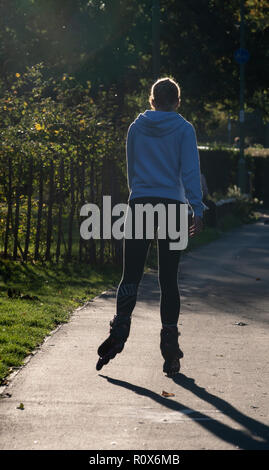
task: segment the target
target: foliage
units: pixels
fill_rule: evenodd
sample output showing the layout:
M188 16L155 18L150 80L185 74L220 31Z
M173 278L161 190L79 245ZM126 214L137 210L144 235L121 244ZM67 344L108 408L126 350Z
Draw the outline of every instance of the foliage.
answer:
M232 214L236 219L242 223L246 223L252 220L254 216L255 211L259 210L263 205L263 201L257 198L247 194L242 194L240 188L236 185L231 185L225 193L219 191L213 193L210 197L211 200L215 202L231 198L235 200L232 205ZM223 224L221 223L219 228L223 228Z
M72 216L79 220L79 205L87 201L93 201L100 204L103 194L111 194L115 203L127 198L124 142L128 126L138 113L148 107L148 94L152 79L152 0L143 0L137 4L130 0L47 0L28 0L11 2L2 0L0 4L0 117L1 124L0 175L0 242L16 258L17 250L26 257L29 251L33 254L34 244L44 254L52 240L59 255L60 243L66 243L67 233L61 234L62 226L67 227L69 245L78 232L72 224ZM223 2L219 0L207 0L180 2L173 0L162 0L160 13L161 47L161 75L173 75L182 87L182 114L194 123L198 133L213 136L217 120L224 121L227 113L234 119L238 113L238 88L239 68L234 59L234 52L239 46L240 1ZM246 0L246 46L250 52L250 60L247 66L246 97L249 110L259 107L265 120L268 108L266 73L268 54L265 46L268 33L267 1ZM231 151L227 160L223 152L221 163L203 150L200 154L205 173L213 185L211 190L222 189L236 183L236 154ZM101 261L105 258L106 246L91 248L91 260L95 259L94 249L99 251ZM225 171L219 177L218 172L223 167ZM78 252L85 248L79 243ZM211 158L210 165L204 165Z
M71 196L78 212L79 206L88 201L101 203L102 193L111 194L115 200L120 198L121 190L126 193L124 137L129 124L127 116L123 113L117 116L115 110L117 106L115 89L106 90L101 87L93 99L91 91L91 83L81 84L72 76L64 74L59 78L51 76L43 64L27 68L24 74L16 72L10 87L4 91L0 101L1 136L0 163L1 170L0 183L1 204L0 231L4 244L6 220L10 203L13 209L19 206L18 239L21 243L27 229L27 219L31 225L32 241L37 233L36 223L40 206L40 166L42 166L43 201L42 210L48 217L51 200L54 205L51 216L55 218L61 207L63 217L70 215ZM48 222L43 216L41 227L41 243L45 249L44 240ZM70 167L74 164L74 188L71 192ZM50 185L52 163L54 169L52 195ZM116 181L117 173L120 178L116 187L113 188L112 173ZM11 213L11 228L14 232L14 218ZM30 165L32 165L32 179L30 180ZM31 208L31 222L29 210L29 203Z
M113 85L117 87L118 95L146 93L152 81L152 0L142 0L137 3L130 0L47 0L28 0L11 2L2 0L0 6L0 75L6 88L9 81L9 73L24 72L26 67L42 62L59 77L66 73L76 77L81 84L90 80L95 91L102 84L107 90ZM182 112L197 126L203 128L211 114L210 106L218 105L234 119L238 116L239 93L238 85L239 68L234 59L234 52L239 46L240 0L225 2L221 0L189 0L181 3L176 0L164 0L160 2L161 64L161 75L173 75L182 87ZM246 92L247 106L262 109L264 118L268 119L268 96L266 72L268 65L268 4L266 0L245 0L246 46L251 54L246 69Z

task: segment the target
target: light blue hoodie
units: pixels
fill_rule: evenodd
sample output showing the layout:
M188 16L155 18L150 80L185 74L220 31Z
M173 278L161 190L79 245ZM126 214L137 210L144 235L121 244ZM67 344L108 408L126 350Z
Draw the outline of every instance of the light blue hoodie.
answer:
M200 165L195 130L191 123L186 120L176 112L170 112L146 110L143 114L139 114L128 130L126 145L128 184L130 192L129 199L147 196L154 196L178 200L186 203L189 202L194 211L195 215L202 216L204 207L202 200Z

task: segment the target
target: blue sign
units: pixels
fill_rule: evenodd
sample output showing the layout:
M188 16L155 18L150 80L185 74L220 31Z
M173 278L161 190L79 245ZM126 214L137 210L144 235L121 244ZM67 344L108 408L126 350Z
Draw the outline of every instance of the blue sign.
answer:
M248 50L243 48L240 48L236 50L234 54L234 57L237 63L241 64L245 64L249 59L250 56Z

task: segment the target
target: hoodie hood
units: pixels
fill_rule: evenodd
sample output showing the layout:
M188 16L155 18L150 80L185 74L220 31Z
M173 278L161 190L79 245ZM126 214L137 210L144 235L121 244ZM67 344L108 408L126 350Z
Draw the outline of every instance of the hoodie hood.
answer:
M182 126L186 122L184 118L178 113L173 111L169 112L160 111L146 110L143 114L139 114L134 123L136 126L143 134L154 137L159 137L170 134Z

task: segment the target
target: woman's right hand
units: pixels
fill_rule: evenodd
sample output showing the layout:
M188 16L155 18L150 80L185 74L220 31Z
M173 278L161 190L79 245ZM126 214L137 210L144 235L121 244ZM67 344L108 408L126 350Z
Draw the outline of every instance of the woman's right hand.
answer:
M203 229L203 221L202 217L193 215L195 216L193 217L192 221L194 222L190 225L189 230L189 237L192 237L200 233Z

